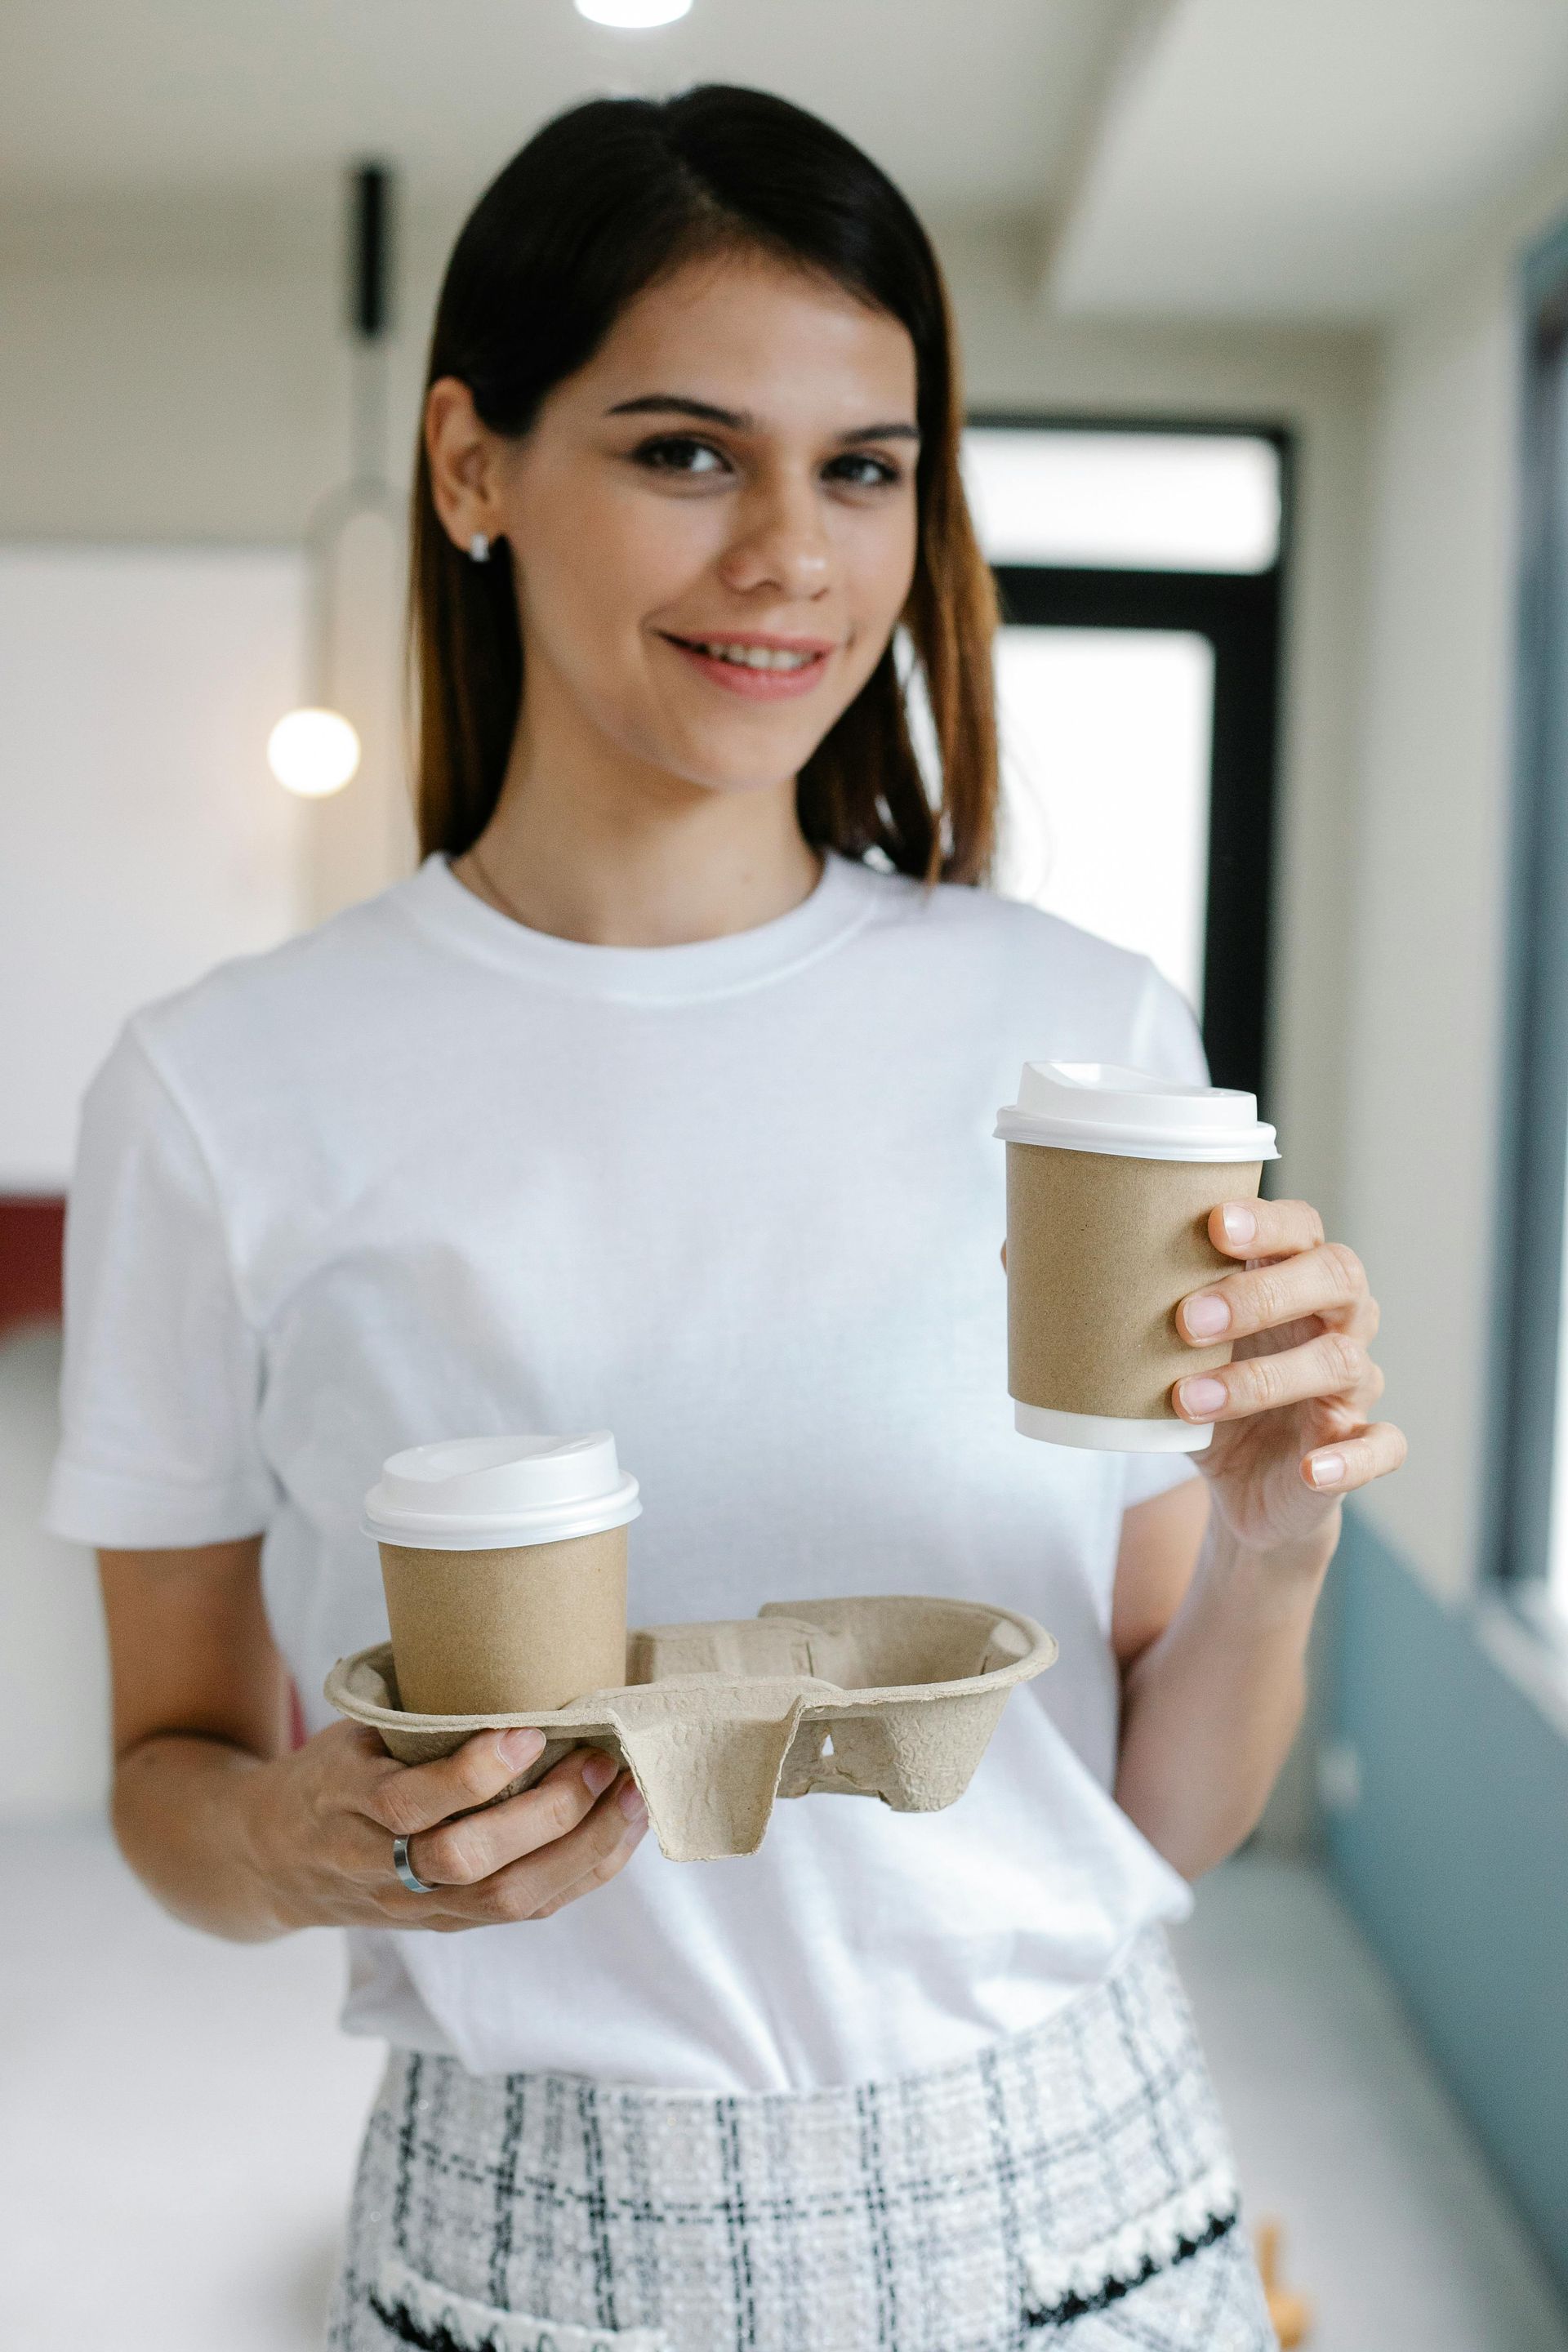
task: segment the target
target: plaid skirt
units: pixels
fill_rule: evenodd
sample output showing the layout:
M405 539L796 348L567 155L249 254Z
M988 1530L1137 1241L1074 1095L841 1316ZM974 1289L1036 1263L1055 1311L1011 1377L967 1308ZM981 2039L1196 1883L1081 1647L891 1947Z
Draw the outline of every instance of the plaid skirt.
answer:
M1162 1931L1145 1932L1108 1980L1077 1996L1041 2028L939 2069L827 2090L741 2096L665 2092L548 2073L474 2077L451 2060L395 2051L366 2132L329 2342L340 2352L1015 2352L1059 2345L1068 2352L1267 2352L1276 2342L1239 2211L1234 2168L1205 2065Z

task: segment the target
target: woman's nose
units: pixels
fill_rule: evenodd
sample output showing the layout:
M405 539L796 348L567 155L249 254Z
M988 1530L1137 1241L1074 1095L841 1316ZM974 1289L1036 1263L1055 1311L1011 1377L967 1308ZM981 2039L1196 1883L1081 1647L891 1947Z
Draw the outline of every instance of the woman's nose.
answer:
M726 586L742 594L769 589L790 599L811 599L822 593L830 584L832 552L816 495L809 489L782 485L759 491L743 507L736 536L725 551L720 569Z

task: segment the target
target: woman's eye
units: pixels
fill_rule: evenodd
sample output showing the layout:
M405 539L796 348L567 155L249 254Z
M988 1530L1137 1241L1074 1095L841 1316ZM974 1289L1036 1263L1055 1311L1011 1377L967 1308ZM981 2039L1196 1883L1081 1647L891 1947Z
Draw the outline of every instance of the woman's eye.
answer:
M887 459L867 453L850 452L829 462L825 470L827 478L856 488L876 488L895 484L901 478L900 468Z
M636 463L648 469L700 477L726 470L725 461L710 445L687 436L664 436L642 444L633 454Z

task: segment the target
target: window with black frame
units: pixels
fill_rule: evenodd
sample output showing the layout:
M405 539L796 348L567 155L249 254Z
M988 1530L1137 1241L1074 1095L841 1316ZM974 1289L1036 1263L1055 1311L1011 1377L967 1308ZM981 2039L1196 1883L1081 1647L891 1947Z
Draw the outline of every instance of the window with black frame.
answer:
M963 464L983 546L996 572L1005 618L996 656L1005 775L999 887L1152 956L1199 1011L1215 1082L1264 1091L1282 588L1289 512L1289 440L1273 428L984 416L971 420Z
M1524 404L1521 559L1516 740L1515 872L1511 921L1510 1028L1503 1088L1496 1380L1494 1568L1548 1629L1568 1631L1568 1362L1564 1232L1568 1181L1568 227L1567 224L1530 256L1524 270Z

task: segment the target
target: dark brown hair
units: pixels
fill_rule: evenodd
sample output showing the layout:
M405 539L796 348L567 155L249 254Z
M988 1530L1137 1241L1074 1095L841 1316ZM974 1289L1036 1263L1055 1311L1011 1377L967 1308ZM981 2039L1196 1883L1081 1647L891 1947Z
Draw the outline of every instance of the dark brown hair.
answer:
M640 291L694 255L734 246L755 246L832 279L903 324L915 345L921 448L918 468L919 555L903 621L931 720L937 773L928 790L911 739L906 690L892 647L802 768L796 793L805 837L856 858L879 850L896 868L928 880L983 881L993 854L998 787L991 660L995 597L967 511L958 465L962 412L952 327L937 259L911 208L878 165L821 120L776 98L742 89L707 85L664 102L607 99L581 105L547 124L508 164L480 199L457 242L443 284L432 339L426 383L450 375L468 384L482 422L505 436L526 434L549 391L588 362L622 310ZM459 855L479 837L496 806L523 694L521 635L509 563L476 564L454 546L436 514L423 436L413 499L410 633L419 700L417 808L421 851Z

